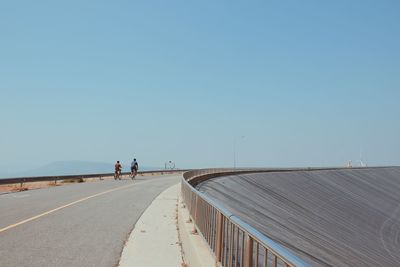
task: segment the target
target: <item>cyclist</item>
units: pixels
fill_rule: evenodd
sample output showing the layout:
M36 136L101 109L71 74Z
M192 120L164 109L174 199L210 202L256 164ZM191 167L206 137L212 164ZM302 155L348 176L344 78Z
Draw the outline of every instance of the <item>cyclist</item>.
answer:
M131 176L132 180L134 179L137 174L138 168L139 168L136 159L134 159L131 164Z
M120 179L121 181L121 176L120 178L122 166L118 160L117 163L115 165L115 169L114 178L115 180Z

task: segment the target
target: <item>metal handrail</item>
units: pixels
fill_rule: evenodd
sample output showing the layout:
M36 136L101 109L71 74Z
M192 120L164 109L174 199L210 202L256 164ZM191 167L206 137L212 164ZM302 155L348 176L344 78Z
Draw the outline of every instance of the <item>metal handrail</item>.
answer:
M55 181L73 179L100 178L112 176L115 174L113 173L96 173L94 174L90 174L68 175L60 175L44 176L26 177L8 178L0 179L0 185L10 184L14 184L32 182L38 182ZM141 174L162 173L168 173L183 172L190 171L187 169L176 169L174 170L162 170L144 171L140 171L136 174ZM126 175L130 174L130 172L123 172L122 175Z
M271 262L273 266L283 265L288 267L295 266L304 267L309 265L294 255L287 249L261 233L253 227L246 223L231 212L218 202L206 195L196 190L190 183L196 184L201 181L215 177L236 174L242 174L264 172L286 172L304 170L321 170L316 168L314 169L302 169L209 169L186 172L181 182L183 199L196 226L196 230L198 230L209 245L214 254L218 263L223 266L242 266L246 267L255 266L267 266Z

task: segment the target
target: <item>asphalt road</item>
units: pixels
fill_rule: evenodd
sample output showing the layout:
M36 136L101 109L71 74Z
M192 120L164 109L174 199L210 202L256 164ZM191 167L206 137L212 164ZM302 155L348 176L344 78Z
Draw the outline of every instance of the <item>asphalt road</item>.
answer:
M239 217L275 241L286 247L296 255L313 266L400 266L400 167L389 167L385 168L371 168L316 171L306 171L236 175L212 179L199 184L198 189L220 202Z
M137 177L135 181L128 179L119 181L107 180L96 182L74 184L9 194L0 195L0 267L21 266L117 266L124 244L139 217L157 195L167 188L180 181L181 175L176 175L150 176Z

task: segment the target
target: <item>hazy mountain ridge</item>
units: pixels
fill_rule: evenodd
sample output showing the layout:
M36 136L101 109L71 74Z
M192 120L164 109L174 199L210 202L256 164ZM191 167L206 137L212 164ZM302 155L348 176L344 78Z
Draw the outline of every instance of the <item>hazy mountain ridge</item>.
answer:
M99 162L79 161L56 161L35 169L25 171L9 173L4 172L0 174L0 178L26 177L33 176L41 176L64 175L91 174L94 173L112 173L114 170L114 162L110 163ZM141 171L151 170L162 169L160 168L139 165ZM123 165L122 171L130 171L130 166L128 165Z

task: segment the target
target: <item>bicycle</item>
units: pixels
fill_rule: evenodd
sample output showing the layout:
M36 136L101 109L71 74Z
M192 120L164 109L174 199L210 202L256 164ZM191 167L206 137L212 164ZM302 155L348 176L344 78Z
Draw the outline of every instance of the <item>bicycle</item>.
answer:
M121 180L121 170L117 170L119 171L115 171L114 175L114 179L117 180L117 179Z
M134 180L134 179L137 174L137 169L133 169L135 168L131 169L131 174L130 175L132 180Z

